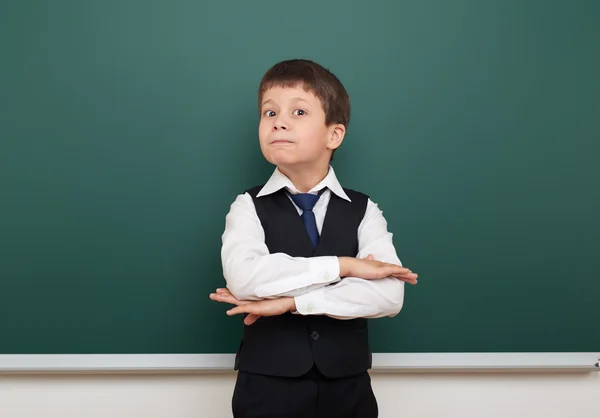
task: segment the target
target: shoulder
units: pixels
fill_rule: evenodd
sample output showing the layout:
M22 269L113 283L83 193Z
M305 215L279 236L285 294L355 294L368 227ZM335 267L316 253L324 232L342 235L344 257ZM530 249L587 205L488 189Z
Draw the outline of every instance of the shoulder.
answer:
M259 185L246 190L245 190L244 194L250 195L249 196L253 199L255 199L264 186L264 183L263 185Z
M375 219L380 219L384 220L383 215L383 211L379 207L379 205L372 200L368 194L354 190L350 189L344 188L344 190L353 203L356 203L364 212L364 216L363 221L369 221Z
M230 204L229 215L243 213L255 215L256 213L256 206L255 208L256 198L257 194L259 193L263 186L256 186L239 192L235 197L232 203Z
M356 218L362 220L366 215L368 213L370 200L368 195L364 193L352 189L346 188L342 189L350 200L350 203L345 199L340 198L336 199L339 202L345 206L349 212L347 213L352 213Z
M343 188L344 191L353 203L357 203L363 205L367 205L367 204L370 199L368 195L364 193L351 189L347 188Z
M260 206L261 200L257 198L258 193L259 193L265 185L259 185L245 190L238 194L233 202L230 207L230 213L243 213L250 214L255 217Z

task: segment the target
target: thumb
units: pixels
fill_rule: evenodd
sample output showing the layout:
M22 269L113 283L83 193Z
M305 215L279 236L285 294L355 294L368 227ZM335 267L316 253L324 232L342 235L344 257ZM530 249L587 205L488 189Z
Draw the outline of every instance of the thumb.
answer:
M244 323L247 325L251 325L255 322L260 318L260 315L252 314L248 314L244 320Z
M369 254L368 256L363 259L367 260L374 260L374 258L372 254Z

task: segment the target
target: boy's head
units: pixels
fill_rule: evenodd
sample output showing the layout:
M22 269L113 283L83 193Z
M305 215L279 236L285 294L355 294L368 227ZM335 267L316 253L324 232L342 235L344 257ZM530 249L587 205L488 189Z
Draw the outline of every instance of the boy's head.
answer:
M281 167L308 167L328 165L332 158L334 151L341 145L350 117L350 102L348 94L339 79L329 71L318 64L308 60L295 59L280 62L269 69L262 78L259 88L258 101L260 115L259 134L261 149L266 159L270 162Z

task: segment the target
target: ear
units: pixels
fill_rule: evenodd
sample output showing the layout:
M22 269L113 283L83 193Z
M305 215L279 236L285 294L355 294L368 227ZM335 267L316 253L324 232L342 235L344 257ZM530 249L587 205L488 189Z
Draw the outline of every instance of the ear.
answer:
M333 150L337 149L341 144L344 138L346 130L345 126L342 124L334 124L331 128L331 133L327 144L327 148Z

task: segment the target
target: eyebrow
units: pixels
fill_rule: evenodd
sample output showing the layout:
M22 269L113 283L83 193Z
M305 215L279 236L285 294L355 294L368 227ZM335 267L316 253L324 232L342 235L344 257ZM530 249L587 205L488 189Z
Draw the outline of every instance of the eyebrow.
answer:
M294 97L296 98L291 99L297 101L302 101L306 103L308 103L308 101L306 101L306 100L299 97Z
M300 101L305 103L310 104L309 102L302 98L298 97L294 97L293 99L292 97L292 101ZM269 100L264 101L261 106L263 106L266 104L270 103L274 103L275 102L271 99L267 99Z

